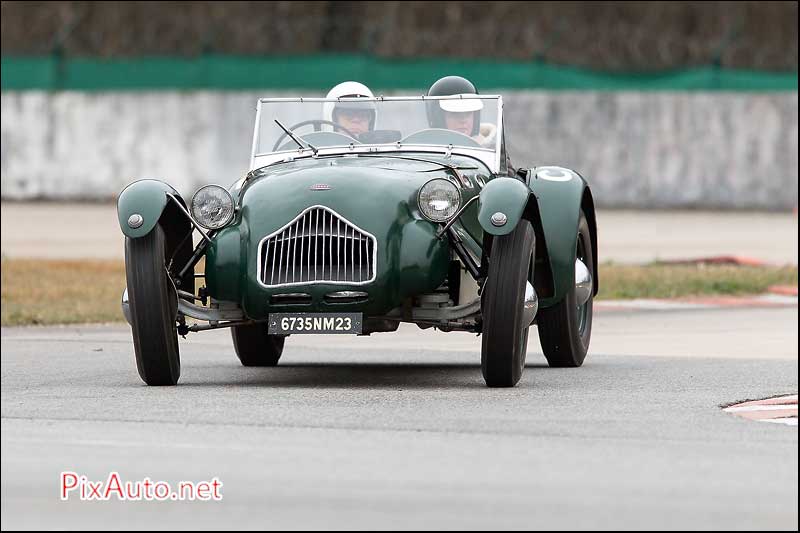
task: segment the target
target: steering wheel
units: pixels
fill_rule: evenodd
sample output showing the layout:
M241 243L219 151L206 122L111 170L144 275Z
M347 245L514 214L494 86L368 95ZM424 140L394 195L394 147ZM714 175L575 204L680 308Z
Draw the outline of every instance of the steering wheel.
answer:
M300 122L288 128L288 129L294 133L296 129L309 125L314 125L314 132L320 132L322 125L329 125L333 127L334 131L339 130L343 131L347 135L355 140L355 135L346 128L332 121L321 119L313 119ZM272 149L273 152L277 151L283 140L289 136L284 132L277 140Z

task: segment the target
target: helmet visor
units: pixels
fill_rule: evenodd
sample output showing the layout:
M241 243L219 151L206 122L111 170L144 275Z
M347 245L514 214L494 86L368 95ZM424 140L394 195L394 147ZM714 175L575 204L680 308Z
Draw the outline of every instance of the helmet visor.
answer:
M442 110L449 112L472 112L481 110L483 107L483 103L480 99L470 98L466 98L462 99L454 99L440 100L439 104Z
M376 106L374 102L366 101L368 102L361 102L353 100L349 100L345 101L337 101L334 106L334 110L355 110L370 111L374 112L376 110Z

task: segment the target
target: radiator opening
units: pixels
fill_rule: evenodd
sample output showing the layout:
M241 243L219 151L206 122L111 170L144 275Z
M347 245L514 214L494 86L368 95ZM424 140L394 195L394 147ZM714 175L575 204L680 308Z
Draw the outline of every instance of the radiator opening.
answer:
M376 241L374 237L355 226L330 209L318 205L303 212L285 227L262 241L260 257L260 280L264 285L273 286L297 283L322 282L353 284L365 283L373 280L375 275L375 259Z

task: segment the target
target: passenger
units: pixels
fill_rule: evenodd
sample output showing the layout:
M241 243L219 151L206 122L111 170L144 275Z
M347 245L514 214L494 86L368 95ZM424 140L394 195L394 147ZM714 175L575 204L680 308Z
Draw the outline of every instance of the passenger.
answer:
M332 122L344 128L344 130L330 126L323 127L323 130L329 131L333 130L342 133L350 133L358 139L360 135L369 131L374 131L377 117L377 110L374 102L339 101L341 102L325 102L323 108L323 118L327 121ZM372 91L360 82L348 81L337 85L330 90L325 98L350 98L357 97L374 98Z
M427 109L429 126L435 128L443 128L458 132L468 136L483 146L493 148L496 140L497 128L493 123L480 123L481 111L483 107L483 101L476 99L464 99L462 100L441 100L429 103ZM429 88L427 96L477 95L478 91L470 81L462 77L456 76L448 76L438 80Z
M455 99L433 101L429 102L427 108L429 127L449 129L467 135L483 147L496 149L497 137L497 126L493 124L480 122L483 101L478 99ZM427 96L433 96L475 95L479 94L473 83L461 76L448 76L440 79L433 84L428 91ZM505 149L505 135L503 135L501 153L504 157L505 167L501 167L501 172L506 173L510 176L515 176L515 170Z

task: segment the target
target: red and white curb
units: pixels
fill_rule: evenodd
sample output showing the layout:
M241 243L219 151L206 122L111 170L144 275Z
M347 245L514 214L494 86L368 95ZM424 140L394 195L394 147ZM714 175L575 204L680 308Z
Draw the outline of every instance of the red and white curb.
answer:
M744 297L701 297L662 299L605 300L594 301L594 309L601 311L666 311L734 308L776 308L798 306L798 296L793 296L774 294L765 294L756 296Z
M764 422L794 426L798 426L798 394L766 399L749 401L725 407L724 411L746 419Z
M798 297L798 287L790 285L775 285L768 288L769 293L773 294Z

